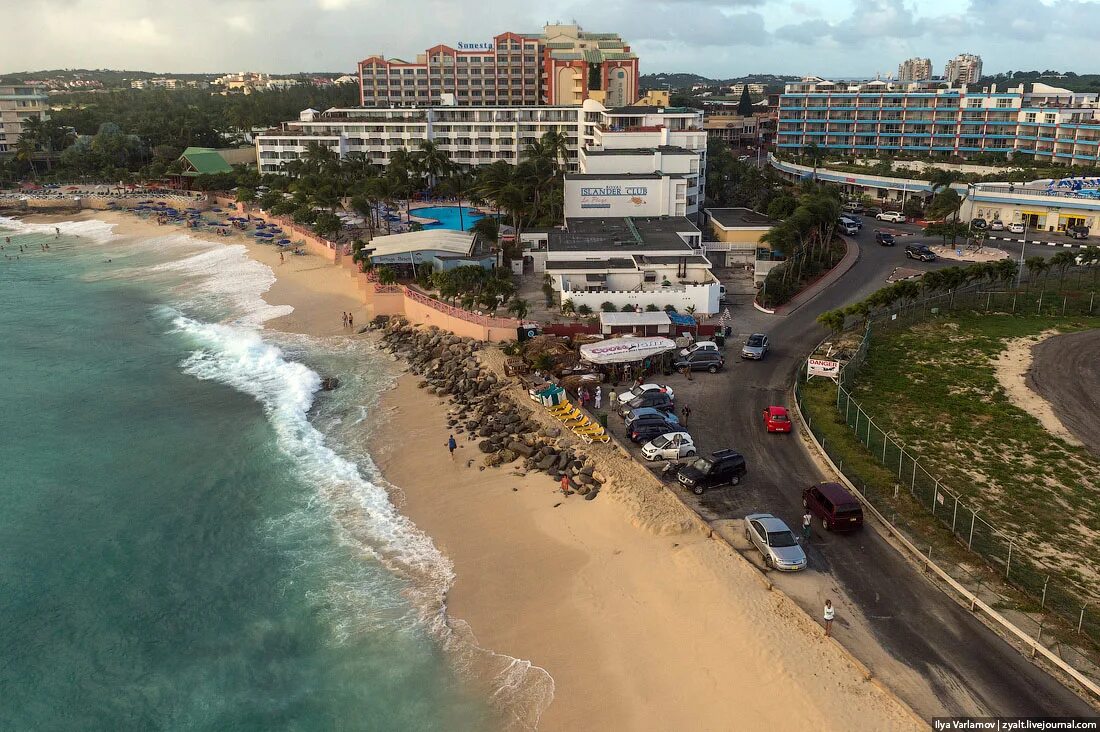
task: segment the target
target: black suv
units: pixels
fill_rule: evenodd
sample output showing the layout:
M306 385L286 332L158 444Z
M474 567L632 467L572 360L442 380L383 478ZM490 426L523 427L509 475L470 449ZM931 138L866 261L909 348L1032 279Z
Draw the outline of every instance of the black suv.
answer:
M717 351L700 349L685 356L680 357L673 362L673 367L678 370L688 367L693 371L707 370L711 373L715 373L724 366L724 359Z
M1073 239L1087 239L1089 234L1089 227L1081 225L1077 225L1075 226L1067 226L1065 230L1066 235Z
M691 463L680 468L677 473L677 478L680 483L698 496L707 489L727 484L736 486L747 471L745 457L732 449L718 451L707 457L699 457Z
M988 229L988 223L986 219L982 218L973 218L971 221L971 228L978 230L984 230Z
M633 443L642 444L664 434L683 431L682 427L678 424L669 420L664 420L650 416L637 418L630 426L627 434Z
M648 390L637 396L625 405L621 410L620 414L625 419L635 409L646 407L650 407L658 409L662 411L673 411L674 405L672 398L665 392L657 390Z
M885 232L876 232L875 237L876 243L883 246L895 246L895 239L893 235Z
M936 255L926 244L912 244L905 247L905 255L907 258L930 262L936 260Z

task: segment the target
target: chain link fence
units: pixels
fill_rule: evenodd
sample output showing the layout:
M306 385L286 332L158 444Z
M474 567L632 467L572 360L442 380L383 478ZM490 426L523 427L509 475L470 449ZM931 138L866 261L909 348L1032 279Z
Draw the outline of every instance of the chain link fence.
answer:
M918 454L882 428L850 394L876 332L905 327L950 310L1048 315L1092 315L1100 305L1095 292L1053 290L1051 280L1063 281L1055 274L1018 289L996 290L976 285L898 307L871 313L865 321L863 336L840 373L836 386L835 413L808 405L804 398L805 364L796 385L796 399L815 437L835 464L877 510L916 546L926 547L930 559L993 606L1006 609L1016 625L1049 646L1055 643L1062 658L1093 678L1100 678L1100 608L1086 590L1074 585L1011 534L986 521L980 509L942 483L935 465L925 465ZM881 470L867 468L868 461L854 459L851 452L829 444L819 426L828 418L844 424ZM928 538L937 524L950 532L955 541L932 544ZM1005 582L1025 594L1024 602L1006 603L1003 586ZM1058 617L1061 623L1051 623L1050 616Z

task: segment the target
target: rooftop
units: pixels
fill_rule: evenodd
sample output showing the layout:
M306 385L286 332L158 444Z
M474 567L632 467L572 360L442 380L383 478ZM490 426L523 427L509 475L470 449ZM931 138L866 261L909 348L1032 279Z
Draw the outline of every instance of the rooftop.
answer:
M683 177L675 174L647 173L565 173L565 180L659 180L665 176L674 177Z
M778 222L772 218L748 208L738 207L730 208L707 208L706 213L714 221L724 228L755 228L775 226Z
M621 312L600 312L600 323L605 326L627 326L650 325L658 326L663 325L671 325L671 320L666 312L631 312L627 313Z
M685 148L677 146L658 146L655 148L633 148L611 149L586 149L583 151L587 156L618 155L649 155L656 151L668 155L696 155L693 152Z
M467 256L473 253L476 236L468 233L442 229L430 229L420 231L374 237L364 248L364 254L374 257L408 253L426 250L445 252L453 254Z
M632 106L626 106L611 109L607 111L613 115L629 115L652 114L698 114L701 110L685 107Z
M621 249L631 252L682 250L686 256L694 253L679 233L698 234L698 229L686 217L617 217L612 218L568 218L565 230L550 231L548 235L548 249L552 252L585 252Z

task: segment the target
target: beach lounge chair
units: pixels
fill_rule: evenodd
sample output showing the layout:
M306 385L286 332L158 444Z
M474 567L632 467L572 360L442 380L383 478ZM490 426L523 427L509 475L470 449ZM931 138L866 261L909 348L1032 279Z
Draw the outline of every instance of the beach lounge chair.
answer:
M587 444L591 444L595 440L591 436L587 434L582 432L578 433L579 432L573 432L577 437Z
M558 419L564 422L577 419L578 417L583 416L583 412L574 406L571 409L555 415Z
M551 414L563 414L575 409L574 405L568 401L564 401L561 403L554 406L548 407L547 411Z
M587 425L579 426L574 428L574 431L583 431L591 434L604 432L603 426L594 422Z
M586 413L580 412L578 416L571 419L563 420L571 429L578 426L592 424L592 422Z

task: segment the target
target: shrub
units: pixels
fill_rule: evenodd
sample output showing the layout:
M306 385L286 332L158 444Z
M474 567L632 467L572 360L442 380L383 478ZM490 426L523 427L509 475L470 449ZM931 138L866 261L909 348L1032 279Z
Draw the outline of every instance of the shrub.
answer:
M576 311L579 315L586 316L591 315L593 311L591 307L586 304L582 304L582 305L578 307Z
M621 312L635 312L635 307L631 304L627 304L623 306L622 305Z
M648 312L660 312L660 309L654 304L651 303L646 306L645 311Z
M604 312L616 312L618 309L615 304L609 301L606 301L601 304L601 310Z

